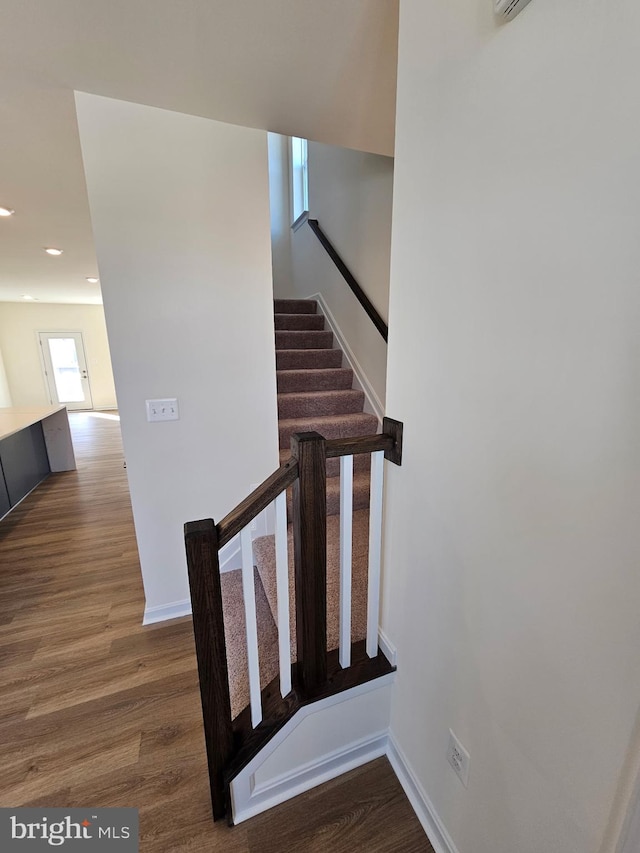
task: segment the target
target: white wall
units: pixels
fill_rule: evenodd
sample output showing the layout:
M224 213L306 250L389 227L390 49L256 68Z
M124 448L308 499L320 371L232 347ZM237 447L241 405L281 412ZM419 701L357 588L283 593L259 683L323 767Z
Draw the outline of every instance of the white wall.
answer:
M309 199L310 217L315 218L382 317L387 321L388 305L393 179L393 158L309 142ZM383 405L385 397L387 346L312 231L304 224L291 237L294 285L297 296L305 297L318 292L322 293L354 353Z
M120 411L130 487L147 604L147 616L172 615L188 597L182 526L188 520L211 517L218 521L248 493L250 484L262 481L278 464L266 133L140 105L76 93L79 127ZM177 396L181 420L148 424L145 415L145 398Z
M640 113L638 109L640 6L633 0L607 4L577 0L534 0L510 25L494 23L491 2L401 0L387 411L406 425L403 468L390 467L387 493L384 627L398 651L398 674L392 710L392 731L461 853L610 853L610 844L601 845L640 702L640 571L640 395L640 311L638 217L640 205ZM450 725L471 754L470 779L465 791L445 760Z
M274 297L279 298L291 298L293 294L291 247L291 224L289 162L288 150L290 137L268 132L269 188L270 204L273 283Z
M38 303L20 303L2 302L0 306L0 348L3 354L7 378L14 406L42 406L51 404L42 370L37 331L82 331L94 409L113 408L117 406L112 369L103 307L99 305L73 305Z
M5 368L4 361L1 349L0 350L0 408L12 406L12 400Z

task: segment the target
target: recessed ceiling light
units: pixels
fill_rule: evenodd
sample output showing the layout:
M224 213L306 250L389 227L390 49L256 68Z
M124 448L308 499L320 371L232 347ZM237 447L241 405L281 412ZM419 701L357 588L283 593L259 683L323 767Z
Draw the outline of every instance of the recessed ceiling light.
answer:
M87 277L86 280L90 283L98 283L99 279L95 277Z
M14 214L16 212L12 209L3 207L0 207L0 216L4 217L8 217Z
M29 301L37 301L37 299L27 294L24 294L20 297L24 300Z
M44 250L48 254L57 256L62 254L64 252L61 249L52 247L45 247Z

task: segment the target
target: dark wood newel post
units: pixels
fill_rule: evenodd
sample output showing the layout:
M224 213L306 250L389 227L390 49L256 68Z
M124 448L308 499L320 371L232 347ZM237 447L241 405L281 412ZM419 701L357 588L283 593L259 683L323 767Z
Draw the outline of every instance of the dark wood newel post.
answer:
M213 814L214 820L225 817L227 810L227 797L223 774L232 755L233 735L219 566L217 529L212 519L186 523L184 530L192 607L194 632L199 676Z
M297 460L299 476L293 487L294 558L295 576L296 624L298 670L302 689L309 693L327 681L326 627L327 623L326 602L326 462L325 439L316 432L294 434L291 439L291 455Z

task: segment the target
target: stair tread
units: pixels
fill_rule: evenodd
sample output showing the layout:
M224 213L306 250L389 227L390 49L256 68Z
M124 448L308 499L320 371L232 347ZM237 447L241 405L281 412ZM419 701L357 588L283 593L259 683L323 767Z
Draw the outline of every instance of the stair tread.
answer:
M304 313L313 314L317 313L317 301L304 299L274 299L274 313L302 314Z
M291 399L301 399L316 398L325 399L336 396L347 397L363 397L365 393L357 389L331 389L329 390L298 391L292 392L281 392L276 396Z
M319 424L323 426L330 426L334 425L337 427L353 425L354 426L372 426L375 433L379 419L373 414L363 412L346 414L284 419L279 420L279 425L283 427L288 428L298 425L300 431L307 431L311 429L313 424Z
M316 368L340 368L342 364L343 352L338 349L325 348L321 349L313 348L298 349L292 348L288 349L276 349L276 369L299 369L297 370Z

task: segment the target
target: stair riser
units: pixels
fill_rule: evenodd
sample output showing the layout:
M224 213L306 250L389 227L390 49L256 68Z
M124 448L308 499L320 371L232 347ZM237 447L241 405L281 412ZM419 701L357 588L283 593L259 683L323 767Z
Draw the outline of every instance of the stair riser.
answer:
M303 314L315 314L317 311L317 302L314 300L298 300L276 299L274 302L274 313Z
M362 412L364 400L364 393L356 390L348 390L344 391L278 395L278 417L283 419L346 414L353 414Z
M331 331L275 331L275 340L276 350L291 349L331 349L333 345L333 335Z
M344 390L351 389L353 382L353 370L343 369L312 370L314 369L283 371L277 371L277 389L279 393L287 393L309 391Z
M288 421L279 421L279 445L281 449L289 448L291 436L296 432L317 431L327 439L350 437L375 434L378 420L373 415L362 415L360 416L352 416L347 423L342 421L334 422L330 420L323 422L319 419L316 423L312 418L309 423L303 422L292 423Z
M322 350L286 350L276 351L276 370L328 369L331 368L340 368L342 364L342 351L337 349L326 349Z
M275 330L301 331L299 330L309 331L313 330L318 331L324 330L324 318L322 315L304 314L276 314L274 320Z

